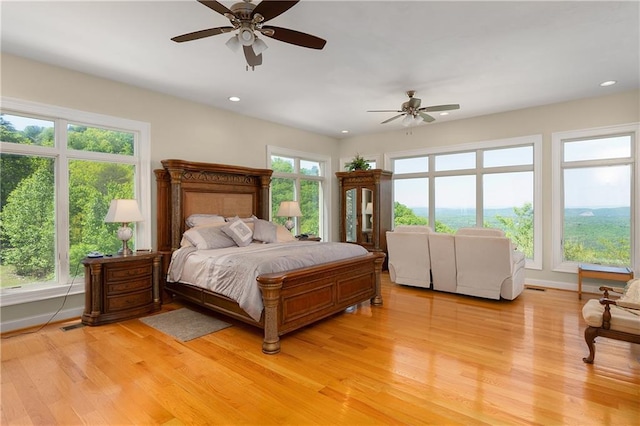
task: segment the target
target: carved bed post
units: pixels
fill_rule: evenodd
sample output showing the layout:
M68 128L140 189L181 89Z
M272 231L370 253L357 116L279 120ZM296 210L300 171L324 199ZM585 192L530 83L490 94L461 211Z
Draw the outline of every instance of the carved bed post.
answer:
M262 219L266 220L270 219L269 192L271 180L271 176L261 176L261 183L260 198L259 202L260 204L258 208L260 212Z
M175 169L169 168L168 170L170 175L171 183L171 230L171 247L172 251L178 249L180 246L180 239L181 241L183 231L182 226L182 209L181 186L182 169Z
M284 277L273 279L260 279L259 284L262 294L264 309L264 339L262 349L263 353L268 354L275 354L280 352L280 341L278 329L278 308L280 296L280 291L282 288Z

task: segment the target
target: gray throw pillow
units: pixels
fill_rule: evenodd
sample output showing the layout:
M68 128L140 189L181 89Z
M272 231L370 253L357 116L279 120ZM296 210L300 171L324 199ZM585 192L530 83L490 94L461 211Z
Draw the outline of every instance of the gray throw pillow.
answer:
M277 242L277 228L276 224L270 222L262 219L254 218L254 230L253 239L259 241L266 243L273 243Z

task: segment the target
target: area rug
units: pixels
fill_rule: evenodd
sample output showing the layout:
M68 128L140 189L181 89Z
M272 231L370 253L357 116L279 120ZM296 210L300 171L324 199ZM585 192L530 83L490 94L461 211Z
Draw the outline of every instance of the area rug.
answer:
M210 316L185 308L181 308L172 311L156 315L140 318L142 322L156 329L181 341L187 341L218 331L231 326L230 324Z

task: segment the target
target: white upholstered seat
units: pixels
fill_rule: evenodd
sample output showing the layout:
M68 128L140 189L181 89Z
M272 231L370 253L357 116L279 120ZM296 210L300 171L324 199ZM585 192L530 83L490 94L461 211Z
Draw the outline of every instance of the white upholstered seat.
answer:
M455 249L457 280L457 293L493 299L503 299L513 300L524 290L525 255L514 249L509 238L507 238L502 230L487 228L460 228L455 235Z
M394 231L389 231L386 233L388 256L388 264L391 281L395 283L427 288L430 287L430 261L429 242L428 237L431 232L431 227L418 225L410 226L407 225L403 226L397 226Z

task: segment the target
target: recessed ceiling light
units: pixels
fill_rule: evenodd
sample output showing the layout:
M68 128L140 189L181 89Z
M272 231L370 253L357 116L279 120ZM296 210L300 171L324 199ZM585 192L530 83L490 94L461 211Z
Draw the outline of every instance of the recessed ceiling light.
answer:
M349 133L349 130L342 130L341 133L345 134Z
M447 112L442 112L438 115L445 116L450 114Z
M617 81L613 80L609 80L601 83L600 84L601 87L605 87L613 85L617 83Z
M235 102L239 102L240 100L240 98L236 96L232 96L228 98L230 101Z

